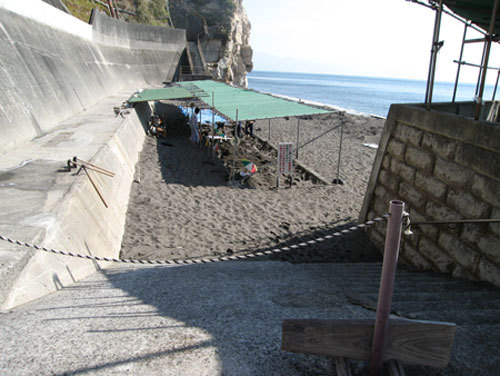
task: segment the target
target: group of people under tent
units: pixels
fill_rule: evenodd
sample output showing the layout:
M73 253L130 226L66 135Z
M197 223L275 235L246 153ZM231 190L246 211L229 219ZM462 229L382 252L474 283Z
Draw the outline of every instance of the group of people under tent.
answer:
M190 141L195 144L200 144L202 136L200 129L199 122L201 119L200 109L197 107L191 106L191 113L189 116L189 124L191 132L190 137ZM247 120L244 124L244 127L242 121L234 122L229 126L232 127L232 135L234 139L241 139L245 134L253 138L254 124L254 120ZM212 143L215 152L218 153L220 140L229 140L225 132L226 121L218 121L214 123L213 135L207 138L207 145L208 147L209 138L215 139L216 143ZM252 162L246 159L242 159L241 162L243 166L243 170L238 173L242 183L245 183L251 176L257 172L257 166Z
M199 124L200 108L196 107L195 108L191 107L191 113L189 116L189 121L188 121L191 131L190 140L192 143L199 144L201 140L201 134ZM232 136L239 139L243 137L243 133L253 138L254 136L253 132L254 120L246 120L244 127L241 121L235 123L234 122ZM225 137L225 122L219 122L219 121L214 124L214 131L216 135L220 136Z

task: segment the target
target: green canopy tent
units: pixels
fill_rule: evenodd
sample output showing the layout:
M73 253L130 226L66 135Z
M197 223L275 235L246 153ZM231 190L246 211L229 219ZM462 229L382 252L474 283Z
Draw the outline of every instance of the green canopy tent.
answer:
M148 89L134 93L129 99L129 103L136 103L150 101L166 100L181 99L187 99L196 97L188 90L182 87L176 86L163 88L155 89Z
M210 80L196 81L180 82L179 84L189 90L197 90L206 93L205 97L201 98L206 104L213 107L218 113L230 120L237 121L278 118L287 116L292 117L329 113L330 111L325 110L288 100L257 92L252 90L234 87L223 83Z
M129 100L130 103L172 99L198 98L210 107L212 111L229 120L236 121L256 120L269 119L269 140L271 133L271 118L297 117L297 130L295 154L298 159L298 150L339 127L343 130L343 121L315 138L300 145L300 117L314 115L332 113L330 111L300 103L247 89L235 87L224 83L211 80L200 80L179 82L177 86L160 89L151 89L140 92L134 93ZM339 167L340 165L340 151L339 153Z

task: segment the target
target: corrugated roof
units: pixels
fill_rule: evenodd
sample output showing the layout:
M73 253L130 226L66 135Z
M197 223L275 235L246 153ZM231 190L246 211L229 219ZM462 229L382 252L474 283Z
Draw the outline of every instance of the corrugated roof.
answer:
M478 26L487 32L489 29L490 22L495 0L443 0L443 3L451 10L455 13ZM496 19L494 31L495 34L500 34L500 20Z
M158 89L148 89L143 91L139 93L134 93L129 100L130 103L135 103L140 102L162 100L167 100L180 99L193 98L194 96L191 92L183 87L176 86L170 87Z
M310 106L260 93L251 90L233 87L223 83L209 80L197 81L180 82L179 84L195 92L202 92L205 94L201 98L207 105L212 106L212 93L214 97L214 108L227 119L236 120L236 112L238 109L238 120L254 120L261 119L276 118L288 116L292 117L297 116L321 114L331 112Z

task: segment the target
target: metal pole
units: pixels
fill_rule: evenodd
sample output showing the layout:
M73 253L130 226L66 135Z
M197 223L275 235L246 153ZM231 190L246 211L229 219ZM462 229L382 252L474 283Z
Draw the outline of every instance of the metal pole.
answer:
M339 148L338 164L337 169L337 176L336 183L339 184L343 184L341 183L340 174L341 156L342 152L343 136L344 122L344 118L342 118L341 129L340 141Z
M463 38L460 53L459 61L458 65L456 78L453 95L452 100L452 102L455 102L458 85L460 72L461 68L463 55L465 42L468 26L469 25L465 24L464 29Z
M484 89L486 78L487 69L491 47L492 39L494 31L495 24L498 7L499 0L495 0L492 12L489 30L487 38L487 44L484 65L481 81L478 103L476 105L475 121L479 119L482 106L482 100L484 92Z
M296 150L296 159L300 158L299 157L299 145L300 127L300 117L298 117L297 120L298 120L297 125L297 133Z
M388 222L384 252L381 279L374 332L371 355L370 368L371 375L380 375L380 373L384 359L385 343L389 326L389 318L393 293L401 235L403 214L405 205L402 201L394 200L390 202Z
M431 57L428 76L426 92L425 102L427 106L427 110L431 110L432 96L437 59L437 55L439 48L439 36L441 20L442 10L443 9L442 2L444 0L440 0L438 9L436 12L436 16L435 20L434 29L433 42L431 52Z
M500 75L500 70L499 68L497 75L497 77L493 93L492 97L492 101L494 101L496 96L496 93L498 86Z
M476 85L475 95L477 98L479 91L480 83L480 79L481 79L484 61L486 49L487 42L485 38L485 42L484 42L482 55L481 62L479 66L479 70L478 77Z
M212 91L212 130L211 128L212 138L210 144L210 156L215 158L214 145L215 139L214 141L215 133L215 109L214 100L215 102L214 95L214 91Z
M197 129L198 135L198 140L199 148L201 148L202 147L201 136L202 117L202 111L200 108L199 116L199 120Z
M271 118L269 118L268 129L268 141L270 144L271 134Z
M236 120L234 131L233 156L233 161L232 172L231 176L233 181L235 179L236 165L237 152L238 132L238 128L237 130L238 124L238 120L239 110L237 107L236 112L235 120Z
M115 18L115 14L113 5L112 4L111 0L107 0L108 8L110 11L110 16L114 18Z
M116 5L115 0L112 0L113 5L115 9L115 15L116 19L120 19L119 13L119 9Z

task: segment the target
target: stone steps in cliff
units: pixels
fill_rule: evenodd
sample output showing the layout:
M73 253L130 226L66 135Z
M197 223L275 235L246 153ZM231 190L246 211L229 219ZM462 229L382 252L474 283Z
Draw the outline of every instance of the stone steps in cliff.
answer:
M189 51L193 65L192 74L194 75L201 76L206 75L206 70L198 48L197 42L188 42L189 44Z

